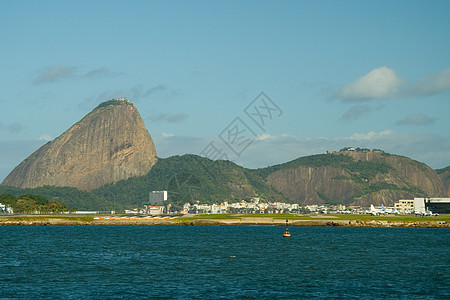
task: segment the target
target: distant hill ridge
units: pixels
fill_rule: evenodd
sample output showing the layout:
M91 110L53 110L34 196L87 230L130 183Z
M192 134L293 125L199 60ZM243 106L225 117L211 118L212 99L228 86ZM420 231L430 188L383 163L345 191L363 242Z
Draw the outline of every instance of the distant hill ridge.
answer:
M338 204L367 206L384 204L389 205L401 198L410 198L419 196L448 197L448 181L442 179L443 175L448 176L449 168L439 170L439 174L424 164L408 158L379 151L345 151L301 157L286 163L259 169L247 169L228 161L212 161L206 158L188 154L158 160L149 173L105 185L90 192L82 192L91 194L94 204L88 203L87 194L82 194L77 207L77 196L75 190L61 190L65 188L46 187L37 189L28 189L26 193L42 194L48 198L56 197L62 202L79 208L92 207L121 209L145 205L148 201L148 192L154 190L168 190L170 202L179 207L185 202L218 203L225 201L233 202L250 199L255 195L271 202L280 201L303 204ZM0 193L7 192L19 194L24 192L20 189L14 190L10 187L0 187ZM70 199L63 199L70 194Z

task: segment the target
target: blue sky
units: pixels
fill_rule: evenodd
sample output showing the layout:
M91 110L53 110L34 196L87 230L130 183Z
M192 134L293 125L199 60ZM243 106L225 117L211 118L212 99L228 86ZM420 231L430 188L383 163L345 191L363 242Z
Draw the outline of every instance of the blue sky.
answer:
M302 156L336 150L346 146L379 148L391 153L408 156L439 169L450 165L450 34L450 1L16 1L0 0L0 32L1 46L0 65L0 181L21 161L43 144L61 134L101 102L124 96L136 105L156 145L160 157L189 153L206 155L209 145L239 165L255 168L280 163ZM262 91L268 96L266 103L277 105L278 110L259 110L266 113L263 129L244 110L262 103L258 96ZM250 132L235 149L228 133L238 125Z

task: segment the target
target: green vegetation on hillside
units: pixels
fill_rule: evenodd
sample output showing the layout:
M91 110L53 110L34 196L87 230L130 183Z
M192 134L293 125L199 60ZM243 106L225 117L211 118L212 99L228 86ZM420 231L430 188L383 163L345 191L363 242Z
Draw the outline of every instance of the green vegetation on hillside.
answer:
M440 169L434 170L438 173L437 174L441 175L447 173L447 175L441 178L445 181L450 181L450 166L448 166L448 167Z
M352 163L353 159L347 155L341 154L319 154L303 157L298 158L289 162L285 163L264 168L257 169L256 172L258 175L265 179L272 173L280 170L297 168L300 167L317 167L328 166L338 168L346 164Z
M386 174L391 170L395 170L390 165L383 161L354 161L347 164L342 165L342 167L349 172L358 174L361 178L366 179L370 179L375 178L377 174Z
M318 191L317 190L317 194L319 198L323 201L324 201L325 204L334 205L339 204L339 201L334 200L328 197L324 194Z
M439 169L434 170L439 174L439 175L446 172L450 172L450 166L447 166L447 167Z
M358 175L359 179L369 179L373 178L380 173L384 174L394 169L384 161L355 161L352 157L340 153L338 154L330 153L332 154L320 154L298 158L289 162L265 168L258 169L256 170L257 174L266 179L271 174L279 170L289 169L301 167L319 167L326 166L343 169L349 173L354 173Z
M45 197L38 195L32 194L28 194L22 195L18 197L11 194L5 193L0 195L0 203L11 207L14 213L56 213L70 211L65 204L62 204L56 201L49 202Z
M16 187L6 186L0 185L0 193L6 193L11 194L17 197L26 194L32 194L39 195L46 198L51 202L57 202L64 203L69 209L90 210L109 210L114 209L114 206L104 198L87 191L82 191L72 187L61 187L47 186L35 188L28 188L24 189Z
M106 185L92 192L113 202L121 203L122 207L142 206L148 203L149 192L156 190L168 190L170 202L174 207L179 208L186 202L194 203L196 201L207 204L218 203L225 201L233 202L243 200L249 200L254 196L262 197L269 201L287 201L286 197L267 184L258 176L251 171L228 161L214 161L194 155L172 156L165 159L159 159L146 176L135 177L120 181L114 184Z

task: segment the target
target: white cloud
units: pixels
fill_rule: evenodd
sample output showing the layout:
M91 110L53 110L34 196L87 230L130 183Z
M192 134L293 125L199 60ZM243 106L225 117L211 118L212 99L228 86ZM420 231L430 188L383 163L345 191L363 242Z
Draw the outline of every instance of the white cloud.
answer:
M349 137L347 138L336 138L345 140L346 139L358 141L374 141L391 136L395 133L391 130L385 130L380 132L376 132L372 131L367 133L355 133Z
M48 134L44 134L40 136L39 139L41 141L50 141L52 140L52 136Z
M445 70L432 74L412 84L405 94L405 96L427 96L439 93L444 91L450 89L450 69L445 69Z
M398 77L396 71L390 68L385 66L374 69L367 74L361 77L354 82L344 87L338 92L337 97L347 102L364 100L376 98L390 98L397 94L400 87L404 82L404 80Z
M164 137L173 137L174 135L175 134L167 133L163 132L162 135Z
M271 135L267 133L265 133L261 135L257 135L255 138L255 140L260 140L273 139L277 137Z
M365 75L359 78L354 82L340 89L334 97L340 99L344 102L352 102L365 101L371 99L382 99L399 97L400 98L419 97L428 96L446 91L450 89L450 69L446 69L428 76L415 82L411 82L398 76L395 70L385 66L374 69Z

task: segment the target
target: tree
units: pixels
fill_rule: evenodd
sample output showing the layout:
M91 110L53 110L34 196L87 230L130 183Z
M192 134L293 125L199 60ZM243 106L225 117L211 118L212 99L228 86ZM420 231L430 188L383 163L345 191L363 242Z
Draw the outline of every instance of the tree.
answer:
M4 204L5 205L11 206L16 202L18 198L17 197L13 195L8 193L3 193L5 194L0 194L0 203Z

